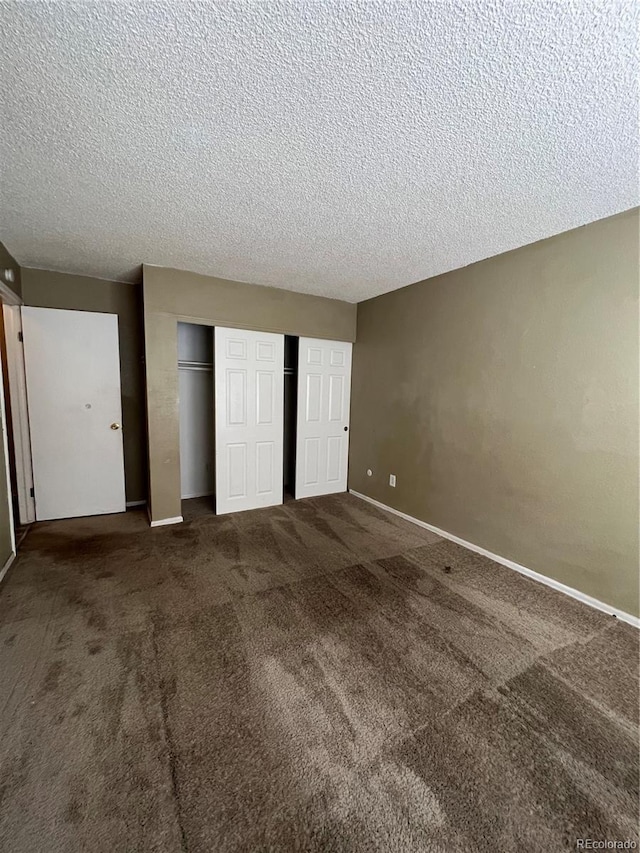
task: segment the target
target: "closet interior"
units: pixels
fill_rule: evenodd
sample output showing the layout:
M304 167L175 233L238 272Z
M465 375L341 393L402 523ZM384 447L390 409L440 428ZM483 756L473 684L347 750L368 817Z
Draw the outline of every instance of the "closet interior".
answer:
M213 382L213 329L209 326L178 322L178 361L181 494L182 500L213 495L215 483L214 407Z

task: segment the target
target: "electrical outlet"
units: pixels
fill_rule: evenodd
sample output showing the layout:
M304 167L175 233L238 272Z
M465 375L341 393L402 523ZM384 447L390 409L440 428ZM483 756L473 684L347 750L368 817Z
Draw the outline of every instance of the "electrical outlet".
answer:
M392 474L390 474L389 479L389 484L392 488L396 486L396 475Z

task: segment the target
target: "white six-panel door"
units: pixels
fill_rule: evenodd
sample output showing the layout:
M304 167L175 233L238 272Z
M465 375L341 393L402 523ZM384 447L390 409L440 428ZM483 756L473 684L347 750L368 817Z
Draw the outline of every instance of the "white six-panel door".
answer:
M118 316L113 314L29 307L22 307L22 315L27 394L28 402L36 513L38 520L121 512L125 510L125 495L118 330Z
M301 337L299 343L297 437L295 498L300 498L346 491L347 484L349 420L352 344Z
M283 500L283 455L284 335L216 327L214 333L215 425L216 510L219 514L281 504Z

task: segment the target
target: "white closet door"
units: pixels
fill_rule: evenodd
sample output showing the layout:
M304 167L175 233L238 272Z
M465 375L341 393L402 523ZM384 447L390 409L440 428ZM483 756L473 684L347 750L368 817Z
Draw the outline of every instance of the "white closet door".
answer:
M215 327L214 365L215 385L215 428L216 510L219 514L281 504L283 500L283 449L284 335Z
M347 491L347 483L352 344L301 337L299 341L297 437L296 466L296 498L300 498Z
M118 317L112 314L30 307L22 307L26 381L30 427L36 514L38 520L121 512L125 510L125 495L118 330Z

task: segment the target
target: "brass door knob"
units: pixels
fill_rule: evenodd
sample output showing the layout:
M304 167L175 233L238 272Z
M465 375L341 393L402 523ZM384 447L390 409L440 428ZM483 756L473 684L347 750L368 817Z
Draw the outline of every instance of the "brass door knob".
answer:
M116 430L120 429L120 424L115 422L113 423L112 423L110 427L112 430Z

